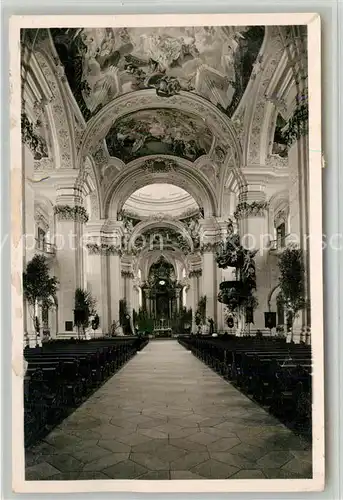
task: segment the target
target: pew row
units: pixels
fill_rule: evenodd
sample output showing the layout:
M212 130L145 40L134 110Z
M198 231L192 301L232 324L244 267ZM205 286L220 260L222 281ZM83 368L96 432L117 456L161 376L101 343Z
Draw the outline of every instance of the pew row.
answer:
M66 341L44 344L42 348L24 349L24 357L28 364L24 379L24 424L25 446L29 447L41 439L91 395L101 385L148 343L147 339L134 337L121 339L104 339L92 341Z
M254 337L241 337L229 336L225 339L208 337L188 336L179 339L179 343L189 350L202 361L248 396L264 407L291 428L306 436L311 437L312 397L312 370L311 347L307 345L297 344L290 344L281 339L258 339Z

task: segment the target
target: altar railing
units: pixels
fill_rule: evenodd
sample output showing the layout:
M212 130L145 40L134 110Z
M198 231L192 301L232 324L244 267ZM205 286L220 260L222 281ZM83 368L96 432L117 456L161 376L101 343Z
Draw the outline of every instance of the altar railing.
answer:
M154 320L154 330L166 330L171 329L171 320L167 319L157 319L159 320Z

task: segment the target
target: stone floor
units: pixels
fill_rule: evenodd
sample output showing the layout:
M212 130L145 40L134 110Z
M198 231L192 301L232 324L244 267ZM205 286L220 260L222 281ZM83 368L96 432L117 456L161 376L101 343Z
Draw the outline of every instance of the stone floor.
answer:
M299 438L265 411L212 371L174 340L161 340L152 342L104 385L79 408L40 443L26 453L26 480L122 479L141 479L306 478L312 477L311 453L310 446Z

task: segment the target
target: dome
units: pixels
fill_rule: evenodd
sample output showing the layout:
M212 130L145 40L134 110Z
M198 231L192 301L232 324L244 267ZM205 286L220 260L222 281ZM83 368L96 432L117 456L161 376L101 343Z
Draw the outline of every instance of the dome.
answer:
M136 191L128 198L123 207L123 209L129 212L134 213L144 218L153 216L159 214L164 214L175 217L179 217L186 213L198 210L198 206L193 197L185 190L171 184L155 183L146 186Z

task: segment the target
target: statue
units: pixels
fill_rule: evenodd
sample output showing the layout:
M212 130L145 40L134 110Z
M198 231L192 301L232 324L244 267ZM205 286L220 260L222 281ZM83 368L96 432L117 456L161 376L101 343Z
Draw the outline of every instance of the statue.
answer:
M256 288L256 274L254 258L257 252L257 250L254 251L246 250L244 255L244 259L242 269L241 268L242 276L243 280L250 284L251 288Z

